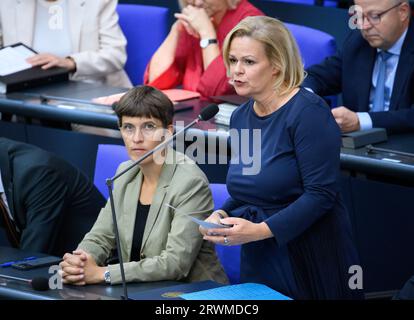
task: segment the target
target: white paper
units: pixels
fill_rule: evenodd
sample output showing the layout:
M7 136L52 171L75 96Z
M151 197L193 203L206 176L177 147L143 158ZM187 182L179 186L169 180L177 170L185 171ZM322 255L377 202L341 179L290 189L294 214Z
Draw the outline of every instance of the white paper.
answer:
M12 47L7 47L0 50L0 76L6 76L13 73L28 69L32 67L26 60L28 56L28 51L31 51L22 46L17 47L17 49ZM25 49L20 48L22 47Z
M198 224L202 227L206 229L210 229L225 228L230 228L231 226L229 225L217 224L198 219L194 217L190 217L190 219L194 221L194 222Z
M198 219L194 217L189 217L190 219L201 226L206 229L225 228L230 228L233 226L231 225L217 224ZM181 211L169 204L163 204L166 206L176 211L180 212ZM199 211L197 212L190 212L193 213L200 213L205 211Z
M14 51L20 53L23 58L26 59L31 57L37 54L26 47L22 45L20 45L18 46L13 47Z

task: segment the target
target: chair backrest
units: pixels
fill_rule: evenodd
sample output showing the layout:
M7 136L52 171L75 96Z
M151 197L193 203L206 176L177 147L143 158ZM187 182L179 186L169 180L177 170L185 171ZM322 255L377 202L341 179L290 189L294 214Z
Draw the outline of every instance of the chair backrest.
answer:
M336 50L336 42L335 38L331 35L325 32L312 28L290 23L285 23L286 26L290 31L295 38L299 48L305 68L307 68L314 64L322 62L325 58L335 54Z
M235 284L240 282L240 251L241 247L240 245L234 246L230 246L216 245L216 252L219 259L228 277L231 284ZM224 184L210 184L210 188L212 192L213 202L214 200L214 208L215 210L221 207L225 201L229 196L226 185Z
M309 5L316 5L317 3L317 1L313 0L266 0L269 1L279 2L290 3L300 4ZM338 5L338 0L326 0L323 2L323 6L328 7L337 7Z
M109 198L108 190L106 184L106 179L114 176L119 165L123 162L129 160L129 158L125 147L122 145L100 144L98 147L95 165L94 183L97 188L102 194L105 198Z
M325 58L335 54L336 50L336 42L335 38L331 35L325 32L312 28L290 23L285 23L286 26L290 31L295 38L299 48L305 68L307 68L314 64L322 62Z
M126 62L125 69L133 85L142 84L143 80L143 76L146 66L154 53L166 37L168 32L168 27L169 9L163 7L129 4L118 4L117 9L119 16L119 24L127 40L127 53L128 57Z
M306 69L312 65L320 63L326 58L335 54L336 50L336 41L333 36L325 32L312 28L290 23L285 23L286 27L288 28L295 38L302 56L302 60ZM337 96L324 97L325 99L331 107L335 107L337 103Z

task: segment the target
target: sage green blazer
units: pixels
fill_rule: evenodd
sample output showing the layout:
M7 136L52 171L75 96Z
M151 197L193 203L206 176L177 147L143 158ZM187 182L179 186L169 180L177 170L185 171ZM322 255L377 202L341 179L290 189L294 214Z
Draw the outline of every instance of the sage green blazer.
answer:
M215 252L213 244L203 240L197 225L189 217L195 217L203 220L212 212L213 203L208 181L205 175L191 159L169 148L167 154L149 212L144 231L140 255L141 261L130 261L135 219L140 217L137 208L143 175L138 166L128 172L114 182L114 199L120 236L121 249L124 260L124 266L126 281L130 282L155 281L167 280L196 281L211 280L222 283L227 283L227 278ZM108 201L106 206L102 209L94 226L86 235L78 247L91 254L99 265L103 265L105 260L109 257L111 250L116 248L110 205ZM112 284L121 283L121 278L119 264L109 266ZM117 171L119 172L131 164L131 160L121 164ZM168 204L178 209L172 209L164 204Z

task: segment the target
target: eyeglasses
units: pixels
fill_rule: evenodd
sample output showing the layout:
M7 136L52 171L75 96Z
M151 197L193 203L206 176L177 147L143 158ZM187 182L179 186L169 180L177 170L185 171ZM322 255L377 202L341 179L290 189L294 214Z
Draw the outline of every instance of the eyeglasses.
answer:
M154 123L150 122L147 122L138 127L141 133L144 137L152 137L157 129L158 128ZM120 128L121 133L130 138L135 136L137 129L137 127L129 123L124 123Z
M380 24L381 20L381 17L393 9L396 8L402 4L404 2L399 2L399 3L386 10L382 11L383 12L372 14L374 13L362 14L362 17L368 19L368 20L372 25L376 25Z

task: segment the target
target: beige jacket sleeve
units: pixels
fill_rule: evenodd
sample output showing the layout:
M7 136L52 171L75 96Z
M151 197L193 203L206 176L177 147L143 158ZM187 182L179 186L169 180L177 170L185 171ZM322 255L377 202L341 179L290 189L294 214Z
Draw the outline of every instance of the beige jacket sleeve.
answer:
M112 250L116 248L115 234L110 202L108 197L108 200L105 206L99 214L97 219L92 228L85 236L84 238L78 246L78 248L88 252L95 260L98 265L103 266L105 261L110 255ZM118 203L119 195L117 191L118 185L122 185L122 177L120 180L114 182L113 188L115 207L118 220L119 218L119 207ZM122 171L128 165L124 161L117 169L116 174ZM118 221L118 228L120 231L121 227Z
M110 202L108 201L105 207L101 211L94 225L89 233L87 233L82 241L77 247L89 253L95 260L98 265L103 266L105 261L110 255L112 250L116 248L115 235L113 229L113 222L111 213Z
M99 5L99 10L95 30L87 30L83 32L83 36L80 40L80 52L71 54L77 65L77 71L74 73L73 78L88 76L106 75L123 69L127 58L126 49L126 40L118 24L118 15L116 11L117 0L101 0L94 2L94 5ZM97 44L90 39L97 38ZM87 36L87 32L91 32L91 37ZM88 13L86 11L85 19Z

